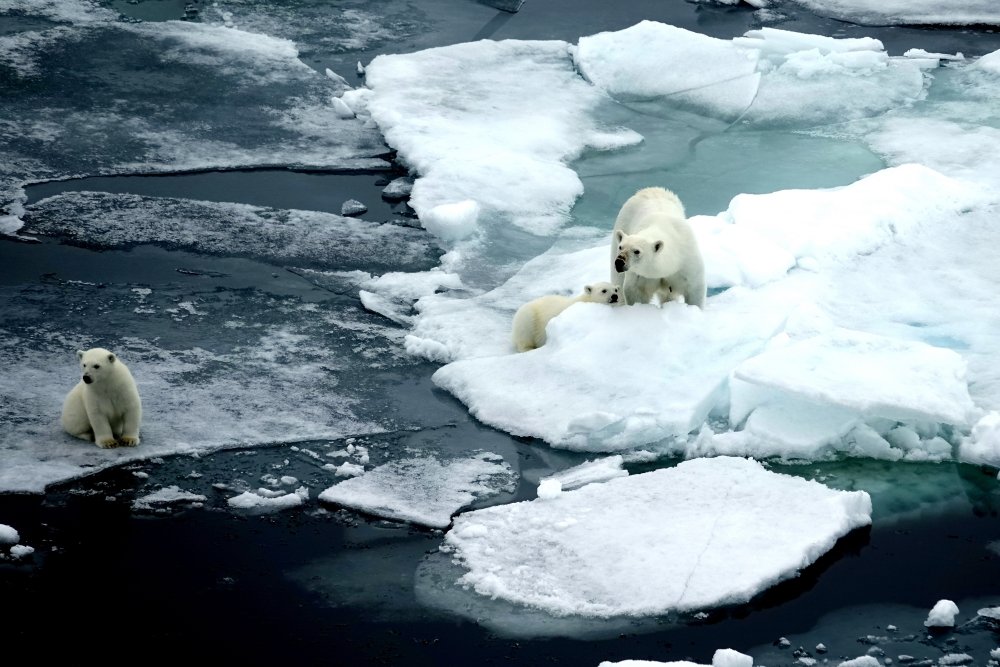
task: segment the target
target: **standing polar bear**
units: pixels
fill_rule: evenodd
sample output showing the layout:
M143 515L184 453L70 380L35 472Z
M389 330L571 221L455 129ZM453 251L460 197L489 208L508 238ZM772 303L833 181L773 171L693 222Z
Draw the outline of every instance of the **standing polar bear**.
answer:
M77 350L82 374L81 379L66 396L63 406L61 421L64 429L73 436L86 440L93 440L100 448L111 448L119 445L134 446L139 445L139 431L142 415L141 401L134 379L126 365L114 354L103 348L93 348L85 351Z
M649 303L655 295L661 304L682 295L686 304L704 307L706 288L703 259L693 231L686 217L684 207L675 193L660 187L650 187L639 190L624 203L617 217L612 234L611 253L611 280L620 288L624 303L629 305Z
M528 302L521 306L514 315L512 326L512 342L518 352L524 352L543 346L546 340L546 327L549 321L575 303L584 302L618 304L620 300L620 289L612 283L601 282L585 286L583 294L572 297L560 295L546 295Z

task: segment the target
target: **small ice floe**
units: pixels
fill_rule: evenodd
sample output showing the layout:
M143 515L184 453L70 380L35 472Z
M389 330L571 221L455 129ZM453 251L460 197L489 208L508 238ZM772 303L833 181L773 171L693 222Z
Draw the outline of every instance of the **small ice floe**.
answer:
M924 622L924 626L933 628L954 627L955 623L955 616L960 612L957 606L952 600L942 599L936 603L929 613L927 618Z
M12 558L17 559L25 558L33 554L35 550L33 547L27 545L17 544L10 547L10 554Z
M435 528L444 528L450 524L452 514L476 500L512 490L516 476L507 463L498 455L491 453L480 453L470 457L442 460L432 456L423 456L386 463L369 471L362 476L352 478L330 487L318 495L320 500L353 508L366 513L394 520L407 521Z
M359 61L358 60L356 67L356 71L358 76L363 76L365 73L365 68L363 64Z
M346 216L353 216L360 215L368 211L368 207L361 202L355 199L349 199L342 204L341 209L341 215Z
M744 603L767 588L792 577L832 548L838 539L854 529L871 523L871 499L865 491L834 491L817 482L771 472L752 459L719 457L687 460L676 466L590 485L549 498L484 508L458 515L442 546L466 572L455 583L486 597L543 610L551 615L602 618L650 616Z
M334 82L342 84L345 88L349 89L353 88L347 81L347 80L338 74L334 72L331 69L327 68L325 70L325 75Z
M882 667L878 659L869 655L865 655L849 660L840 662L836 667Z
M275 511L300 506L309 498L309 492L305 486L301 486L291 493L279 493L266 489L258 489L257 492L247 491L227 500L227 504L232 508L271 511Z
M331 104L336 114L339 118L348 119L357 117L355 113L345 101L339 97L331 97Z
M177 504L188 503L199 508L207 498L203 495L186 491L175 485L171 485L160 489L152 493L136 499L132 504L134 510L156 510Z

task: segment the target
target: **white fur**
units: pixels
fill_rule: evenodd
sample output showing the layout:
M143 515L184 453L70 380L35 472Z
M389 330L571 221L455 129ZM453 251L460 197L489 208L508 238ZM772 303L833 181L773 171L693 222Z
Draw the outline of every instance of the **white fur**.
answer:
M120 445L135 446L139 444L139 432L142 416L141 401L135 381L126 365L114 354L103 348L93 348L86 351L78 350L82 377L65 398L61 419L62 427L73 436L96 443L99 447L108 448Z
M703 258L681 202L674 192L658 187L640 189L624 203L617 217L611 239L611 281L620 287L624 301L628 305L649 303L655 296L660 303L683 297L686 304L703 307L706 295Z
M583 293L574 297L558 295L548 295L537 298L522 305L514 315L512 326L512 342L518 352L523 352L541 347L546 342L546 327L549 321L575 303L582 302L603 303L616 305L620 303L620 292L618 287L611 283L601 282L586 286Z

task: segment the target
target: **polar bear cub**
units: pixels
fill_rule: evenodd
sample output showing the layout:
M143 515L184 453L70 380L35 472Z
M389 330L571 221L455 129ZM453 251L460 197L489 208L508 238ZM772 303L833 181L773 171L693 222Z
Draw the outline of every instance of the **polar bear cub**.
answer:
M135 381L127 366L113 353L103 348L93 348L85 351L77 350L82 374L81 380L73 387L64 400L61 421L63 428L73 436L86 440L93 440L100 448L111 448L119 445L134 446L139 445L139 430L142 417L141 401Z
M559 295L546 295L528 302L521 306L514 315L512 326L512 342L518 352L524 352L543 346L546 340L546 327L549 321L561 313L574 303L583 302L618 304L620 300L620 289L613 284L605 281L585 286L583 293L574 297Z
M655 296L661 303L682 297L687 304L704 307L706 288L704 264L696 238L688 221L681 201L672 191L659 187L650 187L639 190L624 203L616 219L611 240L611 281L620 288L624 302L629 305L649 303Z

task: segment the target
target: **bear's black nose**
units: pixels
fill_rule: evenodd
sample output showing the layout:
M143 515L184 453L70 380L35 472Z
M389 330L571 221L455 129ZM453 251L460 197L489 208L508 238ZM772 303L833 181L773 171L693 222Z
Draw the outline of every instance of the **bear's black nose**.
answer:
M94 381L92 379L89 375L86 375L82 376L82 379L85 384L90 384Z
M618 273L621 273L625 271L625 260L621 257L617 257L615 261L615 268Z
M613 303L617 303L620 297L616 294L612 294L611 297L610 302Z

